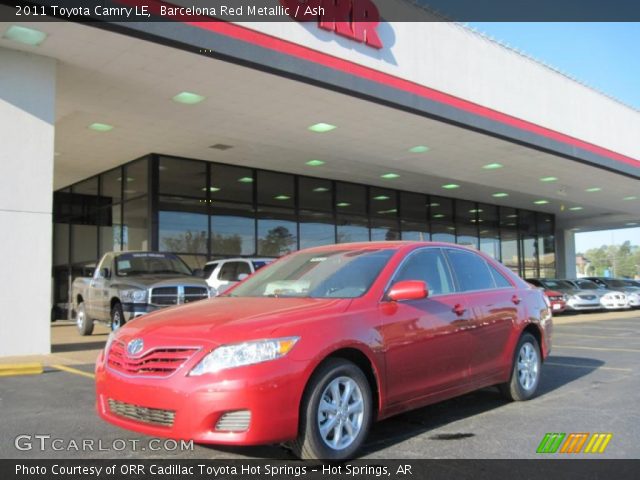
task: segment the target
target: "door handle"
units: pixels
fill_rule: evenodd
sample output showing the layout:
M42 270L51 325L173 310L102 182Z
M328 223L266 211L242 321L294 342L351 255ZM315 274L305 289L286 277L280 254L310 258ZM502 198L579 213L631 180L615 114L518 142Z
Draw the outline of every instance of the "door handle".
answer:
M457 304L453 307L453 311L456 315L461 316L466 312L466 309L461 304Z
M516 296L518 295L513 295L511 301L516 305L518 305L521 301L520 297Z

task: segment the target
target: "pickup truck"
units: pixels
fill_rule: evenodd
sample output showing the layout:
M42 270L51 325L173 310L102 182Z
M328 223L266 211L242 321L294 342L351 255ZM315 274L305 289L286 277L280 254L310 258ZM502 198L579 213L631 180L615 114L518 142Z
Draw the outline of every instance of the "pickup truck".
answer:
M72 285L70 300L73 318L75 318L78 330L81 335L91 335L96 321L105 323L115 330L133 318L165 307L183 304L212 297L212 292L204 279L196 278L184 261L174 254L166 253L131 251L127 252L109 252L103 256L94 272L92 277L75 279Z

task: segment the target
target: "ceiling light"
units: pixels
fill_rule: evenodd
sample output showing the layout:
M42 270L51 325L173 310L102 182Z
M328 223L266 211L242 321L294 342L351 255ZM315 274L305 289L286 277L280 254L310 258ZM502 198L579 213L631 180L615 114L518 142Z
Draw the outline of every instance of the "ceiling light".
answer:
M533 202L533 204L538 205L544 205L549 203L549 201L548 200L540 199L542 200L537 200Z
M282 201L289 200L291 198L290 196L281 194L274 197L274 199Z
M217 192L221 190L219 187L211 186L208 190L211 192ZM200 190L207 192L207 188L205 187Z
M420 145L412 147L409 150L409 152L414 153L423 153L428 151L431 149L428 147L423 145Z
M47 34L38 30L17 25L13 25L4 33L3 38L31 46L38 46L47 38Z
M439 203L435 202L428 204L428 206L433 207L439 207L440 205Z
M103 123L93 123L88 126L89 129L99 132L107 132L112 131L114 127L111 125Z
M442 188L445 189L456 189L460 187L460 185L452 183L450 184L446 184L442 185Z
M315 167L321 166L325 164L325 161L317 159L313 159L306 162L306 165L310 166Z
M441 213L433 215L434 218L443 218L446 216L443 214L439 214Z
M397 209L390 209L386 210L382 210L377 212L379 214L397 213Z
M635 196L631 195L633 196L628 196L623 198L624 201L628 201L635 200L639 197Z
M469 213L482 213L483 211L483 209L473 209L469 210Z
M329 188L323 187L317 187L313 189L313 192L321 193L324 192L328 192L329 190Z
M308 130L318 133L323 133L328 132L337 128L336 126L331 124L321 122L315 124L308 127Z
M390 172L388 173L387 173L380 175L381 178L386 179L395 179L399 177L400 177L400 175L396 173Z
M575 207L570 207L569 210L572 211L578 211L583 210L583 207L579 206L573 206Z
M207 97L191 92L183 91L172 98L173 101L184 104L191 105L197 104L203 101Z
M251 177L242 177L237 180L237 181L241 183L251 183L253 182L253 178Z
M542 182L548 183L550 182L554 182L558 181L558 178L553 176L549 176L545 177L541 177L540 180Z
M584 190L587 192L591 192L589 193L598 192L602 190L603 189L599 187L591 187Z
M499 163L491 163L484 165L482 168L486 170L491 170L503 168L503 165Z
M340 202L336 204L338 208L339 207L347 207L351 205L349 202Z
M492 194L492 197L498 198L502 198L510 196L508 195L510 194L503 192L497 192Z
M126 182L129 183L133 182L136 179L133 177L126 177ZM118 182L122 182L122 177L118 177L117 180Z
M380 201L389 200L390 197L385 195L379 195L375 197L373 197L373 201L374 200Z

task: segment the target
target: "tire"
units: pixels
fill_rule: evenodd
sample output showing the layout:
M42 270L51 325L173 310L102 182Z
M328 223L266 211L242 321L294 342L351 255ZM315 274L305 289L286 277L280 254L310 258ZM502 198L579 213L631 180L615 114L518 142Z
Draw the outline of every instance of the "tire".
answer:
M368 434L372 421L372 402L371 387L363 372L354 363L341 359L328 359L313 374L303 397L300 412L300 425L298 438L292 444L293 452L302 459L346 460L353 457L362 445ZM351 392L345 400L344 395L348 388ZM323 426L329 428L324 432Z
M111 331L115 331L121 327L125 324L125 320L121 303L117 302L112 306L111 312L111 318L110 327Z
M94 328L94 324L93 320L88 318L87 316L84 302L79 302L76 312L76 323L78 331L82 336L87 336L92 334Z
M533 398L535 395L539 384L541 371L541 359L540 348L538 342L534 336L528 333L524 333L520 338L515 351L511 376L509 381L499 386L502 393L509 401L524 401Z

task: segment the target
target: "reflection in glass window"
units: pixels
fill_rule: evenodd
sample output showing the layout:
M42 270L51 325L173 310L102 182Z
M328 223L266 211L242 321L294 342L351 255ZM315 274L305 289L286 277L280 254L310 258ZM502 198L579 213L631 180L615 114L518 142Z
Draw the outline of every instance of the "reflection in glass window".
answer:
M447 252L451 267L457 279L461 291L469 291L489 289L495 288L495 283L493 277L485 260L480 256L468 251L448 249Z
M261 209L259 212L258 225L258 256L278 257L297 250L297 225L293 211L284 209Z
M335 243L335 229L333 221L333 215L325 213L315 212L308 212L302 211L299 216L300 242L300 249L332 244Z
M480 250L495 259L500 261L500 247L499 230L490 228L485 228L481 227L480 234Z
M336 210L340 213L366 215L366 188L365 186L339 182L336 182Z
M430 241L430 234L426 225L425 222L414 222L406 220L401 220L401 239L408 241Z
M121 205L118 204L100 211L100 226L99 230L100 242L100 256L108 252L122 250L122 232L121 209Z
M256 228L255 215L252 207L249 205L215 202L213 208L213 214L211 217L211 254L217 256L248 256L256 254Z
M332 200L333 196L332 187L332 181L306 177L300 177L298 181L299 203L299 208L302 210L326 211L328 212L332 211Z
M426 282L430 296L451 293L453 292L453 282L450 275L450 272L443 255L440 249L434 248L427 248L414 253L407 260L393 282L408 280L417 280Z
M149 250L148 237L148 209L147 196L128 202L124 204L123 235L123 250Z
M159 190L160 194L175 195L180 196L200 198L206 198L207 183L206 174L206 162L194 161L161 157L159 161ZM211 186L211 190L215 189L220 187Z
M369 241L369 231L367 219L364 217L348 215L339 215L337 221L337 243L344 243Z
M215 201L219 200L233 202L237 202L251 204L253 201L254 173L252 169L243 167L239 167L226 165L212 164L210 167L210 185L214 187L210 193L211 198Z
M292 175L272 172L258 171L257 176L257 201L259 205L272 205L280 207L293 207L295 203L294 176Z
M119 177L118 182L124 183L124 195L125 199L128 199L140 196L146 194L148 189L148 158L139 160L125 166L125 173L124 177Z
M188 253L198 253L207 254L208 219L206 214L185 212L165 211L159 211L159 233L158 237L159 247L161 251Z
M371 237L371 241L392 241L401 239L398 229L398 221L394 218L379 218L373 217L371 220L371 228L370 233Z
M101 196L106 199L111 201L111 203L117 203L121 201L121 193L122 185L121 181L122 177L122 168L117 168L101 175Z

